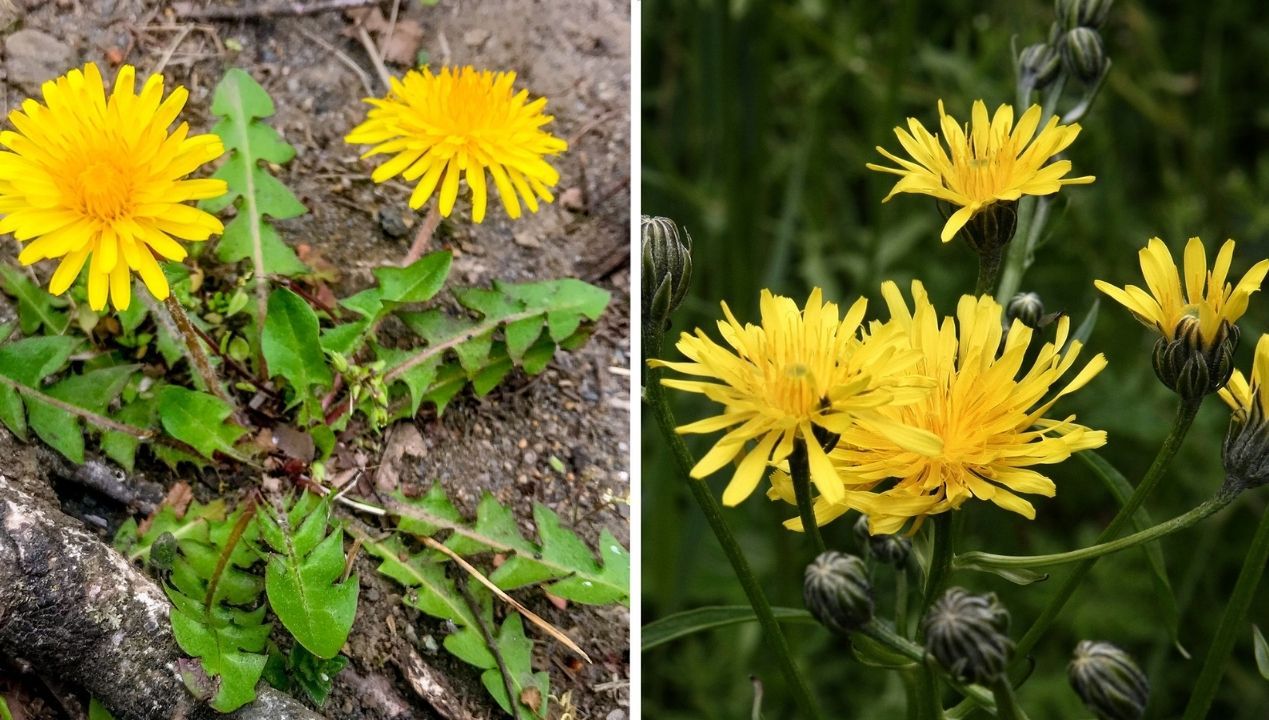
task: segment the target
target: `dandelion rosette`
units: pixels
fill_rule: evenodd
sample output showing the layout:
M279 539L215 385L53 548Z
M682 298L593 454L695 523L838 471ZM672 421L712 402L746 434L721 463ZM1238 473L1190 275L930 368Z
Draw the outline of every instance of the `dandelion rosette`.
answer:
M1006 330L1002 324L1003 308L989 296L962 296L955 317L939 318L920 281L912 282L913 308L909 308L895 282L885 282L881 288L892 318L883 325L899 329L920 357L913 371L933 379L934 387L911 403L878 408L886 423L880 425L866 415L846 429L830 457L840 475L851 479L855 493L837 502L825 497L816 498L816 518L822 525L853 509L868 513L873 534L895 533L912 519L919 525L926 517L958 508L970 498L985 500L1030 519L1036 517L1033 505L1018 494L1055 495L1054 482L1030 466L1059 463L1077 452L1105 445L1106 434L1075 423L1073 415L1058 420L1046 417L1058 399L1083 387L1107 365L1103 355L1095 355L1069 382L1052 392L1076 363L1083 344L1070 338L1068 317L1057 321L1054 341L1044 344L1026 365L1034 331L1016 319ZM926 441L897 443L888 428L899 425ZM800 527L799 519L788 520L790 527Z
M485 218L488 196L486 169L492 179L508 215L513 219L521 217L521 199L532 213L539 210L539 199L549 203L554 199L550 189L559 182L559 173L543 158L566 151L568 143L542 129L555 118L544 113L546 97L530 101L527 89L515 92L515 72L480 71L468 66L459 69L443 68L438 75L427 68L409 71L402 79L393 78L388 96L364 100L372 106L367 118L344 138L347 143L374 146L361 157L392 156L373 171L372 178L378 184L398 175L408 182L418 181L409 199L410 208L419 209L439 189L439 212L449 217L459 192L460 179L465 179L472 195L472 220L478 224Z
M1188 241L1184 253L1184 288L1177 267L1166 245L1158 238L1152 238L1139 253L1140 264L1148 291L1132 284L1121 288L1101 280L1094 281L1097 288L1124 306L1142 323L1158 330L1162 337L1156 346L1153 360L1156 372L1165 384L1185 397L1200 397L1224 386L1232 371L1232 356L1239 339L1237 322L1247 310L1250 296L1258 290L1269 269L1269 260L1258 261L1236 285L1228 282L1235 246L1234 240L1227 240L1219 251L1212 268L1208 269L1204 244L1197 236Z
M914 402L927 391L928 381L909 372L918 359L898 333L882 327L878 332L862 332L867 300L860 299L841 316L836 304L824 302L818 288L811 293L803 310L792 299L763 291L760 298L761 325L739 323L725 302L721 306L726 319L717 324L725 345L713 341L701 330L682 334L676 346L688 362L648 361L652 365L699 379L666 378L665 387L700 394L724 406L722 414L676 428L680 434L728 431L691 471L692 478L705 478L739 457L738 465L723 495L723 503L732 507L754 492L769 465L787 461L797 440L806 441L812 483L823 498L845 502L848 492L840 474L817 439L815 428L838 435L864 416L890 431L893 443L921 442L925 439L881 415L877 408Z
M1079 124L1061 125L1056 115L1040 128L1042 108L1033 104L1014 124L1014 108L1003 103L989 119L985 103L979 99L973 105L971 122L963 128L953 117L946 114L941 99L938 105L944 148L938 135L930 133L917 119L908 118L908 131L898 126L894 132L911 159L903 159L879 146L876 150L900 167L892 167L870 163L868 169L899 175L900 179L882 202L888 201L898 193L926 194L960 208L946 220L940 239L947 243L976 215L999 203L1014 202L1024 195L1048 195L1058 192L1064 185L1092 183L1094 176L1066 178L1073 166L1069 160L1050 161L1069 146L1081 132Z
M188 90L178 85L165 99L162 75L151 75L136 93L134 67L121 66L109 97L97 65L90 63L42 85L43 104L31 98L7 116L16 130L0 132L0 194L0 232L10 232L25 245L18 257L24 266L48 258L62 258L48 286L55 296L65 292L87 264L87 289L90 308L102 311L109 300L118 311L129 308L133 270L156 298L166 299L170 289L156 257L180 262L188 253L176 239L199 242L223 231L223 224L212 215L182 202L219 197L228 189L220 179L187 179L188 175L225 152L221 140L212 134L189 135L189 125L183 122L170 134L168 130L188 100Z

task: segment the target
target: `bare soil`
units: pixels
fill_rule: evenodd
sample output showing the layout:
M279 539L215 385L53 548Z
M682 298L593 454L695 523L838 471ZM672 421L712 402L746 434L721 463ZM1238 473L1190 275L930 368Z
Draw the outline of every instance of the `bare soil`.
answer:
M426 410L414 421L419 437L405 433L408 452L383 459L383 438L368 438L355 455L364 460L363 490L371 491L382 460L407 490L440 482L460 507L470 513L486 490L515 509L526 534L532 533L532 505L544 502L593 547L603 527L629 545L629 162L629 1L625 0L442 0L434 7L412 0L384 0L373 7L389 19L397 5L397 27L422 29L419 47L432 63L517 71L519 86L548 98L554 133L570 141L570 150L554 162L563 177L555 203L512 224L493 202L484 225L472 225L464 202L436 233L429 248L454 250L453 283L580 277L612 291L613 302L586 347L562 354L539 377L514 376L484 399L462 394L440 418ZM160 67L169 84L181 83L192 91L186 117L198 132L208 130L211 92L226 68L243 67L269 91L279 108L273 123L299 151L295 161L275 171L309 208L308 215L279 224L284 238L314 265L328 264L339 297L370 285L372 268L401 262L423 217L407 209L408 187L395 181L376 186L369 179L370 166L341 137L365 116L361 98L383 92L369 56L343 12L221 20L188 19L181 8L256 8L252 0L177 3L149 0L0 0L2 35L37 29L61 44L31 48L6 42L6 108L37 91L40 64L95 61L105 69L129 62L145 73ZM401 588L374 572L375 564L363 557L356 563L363 585L359 615L346 649L351 665L339 675L324 712L331 718L442 717L411 688L404 669L413 653L447 680L461 717L501 717L473 669L436 650L446 628L400 603ZM557 607L539 589L517 594L529 607L571 635L596 661L586 666L534 629L536 666L551 674L552 717L625 719L628 705L629 640L627 608ZM67 717L52 690L0 662L0 693L26 700L26 717ZM62 483L56 487L67 510L107 518L107 537L125 513L106 499L83 497L84 489ZM168 485L182 479L198 486L198 478L174 476L150 465L146 479ZM6 437L3 452L25 454ZM202 482L203 493L218 483L214 473ZM389 62L388 69L399 75L406 67ZM295 4L261 0L259 6ZM58 75L69 67L44 68Z

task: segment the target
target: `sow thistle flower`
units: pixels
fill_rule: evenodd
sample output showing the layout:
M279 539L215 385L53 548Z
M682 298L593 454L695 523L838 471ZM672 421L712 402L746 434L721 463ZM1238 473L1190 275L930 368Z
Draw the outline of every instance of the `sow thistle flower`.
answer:
M62 258L48 287L55 296L65 292L87 264L89 307L100 312L109 299L118 311L130 305L132 271L136 272L156 298L165 299L170 289L155 256L179 262L188 254L176 238L198 242L223 231L223 224L211 214L181 203L220 196L228 189L220 179L185 179L188 175L225 152L221 140L213 134L190 135L186 122L167 132L188 99L186 88L178 86L164 99L162 75L151 75L135 93L135 69L126 65L120 69L109 97L97 65L90 63L42 85L43 104L29 98L7 116L16 130L0 132L0 173L0 232L12 232L19 242L28 242L18 257L25 266L46 258Z
M830 457L841 476L850 478L855 493L839 502L823 496L816 499L816 521L824 524L853 509L868 513L872 534L896 533L912 518L921 523L925 517L955 509L971 498L983 499L1033 520L1035 508L1018 494L1055 495L1054 482L1030 466L1058 463L1075 452L1103 446L1107 434L1074 423L1074 416L1056 420L1046 417L1056 400L1083 387L1106 366L1103 355L1094 356L1062 389L1047 397L1075 364L1082 344L1069 338L1069 318L1058 320L1054 341L1042 346L1031 363L1024 366L1034 330L1015 320L1006 332L1002 325L1002 307L989 296L962 296L955 317L939 318L920 281L912 282L913 308L909 308L895 282L885 282L881 288L892 317L885 325L899 330L921 358L913 370L932 379L934 387L911 403L878 408L887 423L879 425L866 415L846 429ZM930 439L927 443L896 442L889 428L902 425ZM788 489L777 485L771 496L792 502ZM801 528L800 519L788 522L789 527Z
M722 501L732 507L754 492L770 463L781 463L789 457L798 439L806 443L812 482L822 497L843 502L848 496L842 478L816 437L816 427L833 435L846 431L858 417L871 416L878 427L889 431L892 443L924 442L924 438L877 413L879 407L914 402L926 391L927 382L909 372L919 357L904 347L900 335L889 330L863 334L866 299L860 299L841 317L836 304L823 302L821 290L815 288L801 311L793 299L762 291L760 303L761 325L739 323L725 302L721 306L726 319L717 324L725 345L714 342L701 330L682 334L676 346L689 362L648 361L654 367L662 367L703 380L663 379L665 387L701 394L724 406L723 414L676 428L680 434L728 431L691 471L692 478L704 478L740 458Z
M1024 195L1048 195L1058 192L1063 185L1092 183L1093 176L1066 178L1073 166L1069 160L1049 161L1072 144L1080 132L1079 124L1061 125L1055 115L1040 129L1042 108L1033 104L1015 124L1013 107L1003 103L989 119L985 103L979 99L973 105L971 122L963 128L953 117L946 114L941 99L938 104L943 146L938 135L932 134L916 119L908 118L908 131L898 126L894 132L911 159L901 158L878 146L877 150L899 167L868 163L868 169L899 175L900 179L882 202L888 201L898 193L913 193L929 195L959 208L946 220L940 239L947 243L977 215L1001 203L1012 203Z
M374 145L362 157L386 155L392 156L373 171L372 179L379 184L399 174L405 181L418 182L408 201L411 208L418 209L439 189L439 212L447 217L451 214L459 192L460 179L465 179L472 193L472 220L480 224L485 217L488 199L487 170L510 218L521 217L521 199L531 212L539 210L539 199L549 203L554 199L550 189L559 182L559 174L544 158L567 150L567 142L542 129L554 118L543 113L547 99L529 100L528 90L514 91L515 72L478 71L469 66L459 69L443 68L438 75L427 68L409 71L401 80L393 78L387 97L365 99L372 107L366 120L344 138L349 144Z
M1235 370L1224 388L1219 390L1219 395L1233 411L1230 426L1223 447L1223 462L1227 477L1226 486L1241 488L1259 487L1269 481L1269 426L1265 423L1269 415L1269 334L1260 337L1255 349L1250 381L1240 371Z
M1237 322L1248 309L1250 295L1259 290L1269 268L1269 260L1262 260L1254 265L1235 286L1227 282L1236 243L1228 239L1222 246L1210 271L1207 266L1205 246L1199 237L1191 237L1184 251L1184 288L1176 265L1166 245L1158 238L1152 238L1139 253L1140 266L1149 292L1133 284L1120 288L1101 280L1094 281L1097 288L1127 308L1142 323L1158 330L1162 337L1156 344L1153 361L1156 373L1167 386L1187 398L1201 397L1224 386L1232 371L1232 357L1239 340Z

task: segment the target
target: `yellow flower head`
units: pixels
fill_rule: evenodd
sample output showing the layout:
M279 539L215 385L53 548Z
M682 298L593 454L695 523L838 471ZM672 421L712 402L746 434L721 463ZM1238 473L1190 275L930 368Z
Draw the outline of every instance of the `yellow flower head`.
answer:
M178 86L164 99L162 75L151 75L135 93L135 70L131 65L120 68L109 98L97 65L90 63L42 85L43 104L31 98L7 116L16 130L0 132L0 178L0 232L11 232L26 245L18 257L26 266L44 258L62 258L48 288L55 296L65 292L88 263L88 301L93 310L103 310L108 298L119 311L130 305L131 272L136 271L156 298L166 298L170 288L154 255L179 262L188 252L174 238L198 242L223 231L223 224L212 215L182 202L216 197L227 192L226 182L216 179L185 179L189 174L225 152L219 137L209 134L190 136L186 122L167 132L188 99L186 88Z
M830 457L851 491L874 491L864 502L835 502L823 496L816 500L816 520L823 524L854 508L868 513L873 534L895 533L909 521L955 509L974 496L1032 519L1035 508L1015 493L1054 495L1054 482L1029 466L1061 462L1077 451L1103 446L1106 433L1075 424L1073 416L1059 420L1044 417L1058 399L1082 387L1105 367L1105 358L1098 354L1058 391L1049 395L1075 363L1082 344L1069 340L1069 318L1059 320L1055 340L1042 346L1032 363L1025 365L1033 331L1016 320L1007 331L1002 328L1003 308L989 296L962 296L955 317L940 320L921 283L913 281L914 310L910 310L896 284L887 281L881 288L892 317L886 325L899 329L921 357L913 371L933 378L934 388L911 404L882 407L887 423L879 425L865 416L845 431ZM895 441L888 428L904 424L930 438L924 445ZM791 491L777 486L773 496L791 500ZM791 520L789 526L800 529L800 521Z
M862 334L866 300L860 299L841 318L837 305L823 302L820 289L814 289L802 311L791 298L761 292L761 325L739 324L725 303L721 304L726 319L717 325L726 346L714 342L701 330L682 334L676 347L690 362L650 361L650 365L708 380L664 379L665 387L702 394L725 407L722 414L677 428L679 433L706 433L729 430L691 471L694 478L704 478L740 456L739 464L722 498L725 505L736 505L750 495L760 482L769 463L782 463L791 454L795 439L806 440L812 481L822 497L838 500L844 496L843 482L812 432L817 426L831 433L843 433L858 416L875 415L875 408L887 404L913 402L929 383L908 374L917 357L903 347L896 332ZM902 440L906 429L895 426L894 435Z
M979 99L973 104L972 121L965 129L944 111L941 99L938 106L945 150L939 139L914 118L908 118L908 132L898 126L894 133L912 160L900 158L881 147L876 149L888 159L898 164L898 168L868 163L868 169L895 174L901 177L883 202L902 192L930 195L960 208L948 218L940 236L947 243L977 213L997 202L1017 201L1022 195L1046 195L1058 192L1063 185L1092 183L1093 176L1066 178L1072 167L1070 160L1049 161L1072 143L1080 132L1079 124L1061 125L1054 115L1037 134L1042 112L1040 105L1032 105L1014 125L1014 108L1003 103L989 120L985 103Z
M1232 410L1235 420L1244 423L1250 418L1269 418L1269 333L1260 337L1255 349L1250 383L1240 370L1235 370L1225 387L1218 391L1219 395Z
M477 71L469 66L459 69L443 68L438 76L429 69L408 72L402 80L393 79L388 96L364 101L373 106L366 120L346 135L345 142L375 146L362 157L384 154L393 156L374 170L372 180L380 183L400 174L405 181L418 182L409 200L410 208L420 208L440 186L440 213L449 217L459 192L459 178L465 177L472 194L472 220L481 223L487 206L486 168L511 219L521 216L520 198L532 213L539 209L538 199L554 201L550 188L559 182L559 174L543 157L566 151L568 143L542 129L554 118L543 113L547 101L544 97L530 102L527 89L514 93L515 72Z
M1227 240L1220 249L1211 271L1207 269L1204 244L1197 236L1188 240L1184 253L1185 287L1183 291L1177 268L1166 245L1158 238L1153 238L1139 253L1140 264L1149 292L1133 285L1120 288L1101 280L1094 281L1096 287L1127 308L1143 323L1156 329L1169 341L1175 340L1186 324L1197 320L1199 336L1203 345L1209 347L1223 336L1222 327L1234 325L1247 309L1250 295L1258 290L1269 268L1269 260L1262 260L1254 265L1235 286L1227 282L1235 245L1234 240Z

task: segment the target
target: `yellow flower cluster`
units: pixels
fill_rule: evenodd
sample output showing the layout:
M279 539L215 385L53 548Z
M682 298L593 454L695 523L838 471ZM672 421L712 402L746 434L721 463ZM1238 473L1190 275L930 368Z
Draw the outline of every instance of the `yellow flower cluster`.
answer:
M1060 462L1074 453L1104 445L1106 434L1074 423L1074 417L1046 418L1057 399L1080 388L1105 367L1105 359L1098 354L1062 386L1061 379L1075 366L1082 344L1069 338L1069 321L1060 320L1055 339L1029 355L1033 330L1016 321L1005 329L1003 308L990 297L962 296L955 317L940 317L919 281L913 283L911 307L892 281L881 287L891 319L864 324L865 301L859 300L842 320L816 289L801 312L791 299L762 293L760 325L741 325L726 306L718 329L725 345L716 343L699 330L682 336L677 347L691 362L652 364L701 379L665 379L665 386L702 394L723 406L723 414L678 428L682 434L729 430L692 471L700 479L741 457L723 501L732 506L751 494L770 467L777 467L769 497L795 502L792 486L783 468L797 439L806 442L815 498L816 521L822 525L853 509L869 514L873 533L892 533L909 522L957 508L971 497L989 501L1032 519L1036 511L1020 494L1054 495L1053 481L1030 467ZM801 528L796 518L788 526Z

